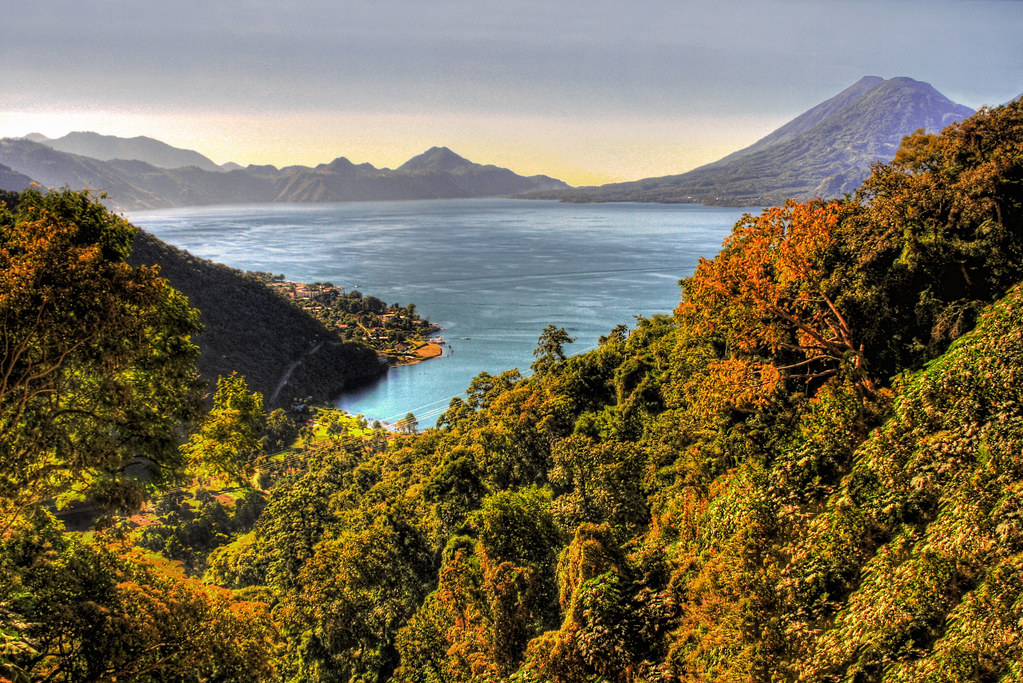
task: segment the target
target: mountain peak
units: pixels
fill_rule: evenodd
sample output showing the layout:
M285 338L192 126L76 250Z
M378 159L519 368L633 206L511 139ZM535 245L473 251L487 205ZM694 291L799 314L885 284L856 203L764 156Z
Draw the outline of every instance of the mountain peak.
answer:
M477 165L453 152L449 148L436 146L411 159L398 168L399 171L418 171L425 170L450 172L463 167Z
M903 91L912 92L929 95L936 95L943 99L947 99L929 83L923 81L919 81L908 77L901 76L891 78L878 83L875 89L877 93Z
M222 171L222 169L210 159L195 151L174 147L161 141L145 136L139 136L128 138L102 134L91 131L74 131L60 138L50 139L43 137L25 137L55 150L105 161L120 159L143 161L159 168L179 168L194 166L207 171Z
M345 157L341 156L326 164L320 164L317 168L322 168L329 169L333 171L340 171L355 168L355 164Z
M781 143L795 139L809 129L865 96L886 82L883 77L867 75L863 77L853 84L836 95L813 107L752 145L729 155L718 161L713 162L710 166L732 161Z
M886 80L876 76L865 76L838 94L807 111L750 146L684 174L534 196L575 201L624 201L695 202L748 206L777 205L789 198L831 197L854 191L868 174L873 161L891 161L903 137L921 129L934 133L973 114L973 109L954 103L927 83L903 76Z
M886 115L893 144L897 147L902 135L909 134L903 130L910 122L915 120L916 128L923 128L930 133L938 133L949 124L968 117L975 112L971 108L955 103L936 89L929 83L906 77L896 77L885 81L866 94L857 105L865 114L874 109L875 113L887 111Z
M850 89L869 88L873 87L883 82L885 79L879 76L868 75L863 77L850 87Z

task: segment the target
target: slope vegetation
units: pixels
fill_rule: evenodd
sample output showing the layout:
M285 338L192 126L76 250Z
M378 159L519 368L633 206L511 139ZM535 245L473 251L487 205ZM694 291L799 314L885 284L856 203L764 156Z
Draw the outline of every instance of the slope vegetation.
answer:
M593 351L567 358L568 333L550 325L540 337L530 375L481 373L432 428L420 434L411 415L398 435L325 410L286 453L260 454L260 401L237 379L223 383L214 406L183 453L214 457L214 467L249 464L260 489L236 480L232 514L209 491L194 508L172 489L153 507L161 528L81 536L61 532L43 511L17 501L78 484L75 469L100 485L121 456L139 447L130 425L140 417L157 444L173 437L172 423L155 411L122 414L112 396L155 397L172 406L190 397L160 381L158 358L181 356L172 367L187 378L188 345L168 344L193 327L186 310L160 305L137 326L123 297L110 297L96 277L47 279L71 300L79 280L95 285L80 305L89 314L99 294L143 344L74 345L72 363L29 401L17 392L0 405L34 429L1 431L4 489L0 502L0 628L6 648L0 671L6 678L182 680L487 681L1011 681L1023 678L1023 510L1023 101L980 112L936 135L915 134L849 198L788 203L741 219L719 253L684 281L676 311L613 329ZM149 283L172 304L178 299L148 272L102 263L102 247L120 255L126 227L108 214L85 208L109 224L108 239L92 245L88 229L69 236L74 258L47 252L70 277L85 263L121 276L127 293ZM25 211L18 222L0 212L12 239L1 254L34 266L41 224L60 237L72 224ZM21 314L13 319L51 348L64 340L36 322L42 317L62 332L70 325L48 302L13 295L12 278L0 303ZM185 555L202 580L171 573L131 542L171 559ZM73 324L102 325L102 316L91 315Z
M533 376L481 374L441 418L436 429L381 444L349 438L321 448L302 473L275 488L253 534L213 555L206 579L244 590L269 590L281 603L287 632L304 633L285 666L315 675L419 681L744 680L1016 680L1021 659L1019 496L1023 480L1023 184L1023 104L984 111L936 136L909 138L892 164L877 168L853 199L787 204L741 220L719 255L686 280L676 314L644 320L629 334L617 328L594 351L565 359L565 332L549 328L540 339ZM319 500L312 538L287 524L311 497Z
M248 385L278 405L290 406L296 398L311 398L318 402L334 399L345 389L380 377L387 370L373 350L361 344L341 341L337 334L254 278L234 269L198 258L164 243L147 233L139 232L130 260L135 265L158 265L162 276L188 297L190 305L199 309L204 331L194 339L201 351L197 364L200 373L213 388L218 377L237 372L245 377Z

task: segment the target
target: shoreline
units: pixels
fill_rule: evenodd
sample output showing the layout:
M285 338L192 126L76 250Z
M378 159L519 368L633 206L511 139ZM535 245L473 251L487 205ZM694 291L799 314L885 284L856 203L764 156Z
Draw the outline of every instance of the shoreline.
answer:
M443 346L447 343L441 336L434 336L409 342L415 348L409 349L399 355L393 352L379 354L386 359L391 366L401 366L414 365L435 358L441 358L444 354ZM429 334L436 335L443 330L442 328L436 327Z
M396 366L414 365L434 358L438 358L443 356L443 350L439 343L433 342L426 342L414 350L414 357L406 356L397 359L392 363Z

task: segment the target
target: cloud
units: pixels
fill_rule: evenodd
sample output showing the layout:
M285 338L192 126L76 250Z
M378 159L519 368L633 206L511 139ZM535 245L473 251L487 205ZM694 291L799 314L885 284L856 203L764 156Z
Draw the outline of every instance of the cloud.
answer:
M929 73L972 71L976 82L979 63L994 81L1005 74L992 63L1023 64L1021 14L1003 0L882 2L875 0L753 2L749 0L680 3L668 0L564 2L529 0L502 3L443 0L428 3L399 0L354 1L226 2L109 0L89 3L61 1L17 4L5 16L4 81L43 100L134 100L164 106L210 105L262 109L274 103L287 108L373 107L531 112L537 107L568 114L609 107L617 111L733 110L752 97L773 112L798 84L815 101L869 72L927 79ZM991 60L978 55L981 43Z

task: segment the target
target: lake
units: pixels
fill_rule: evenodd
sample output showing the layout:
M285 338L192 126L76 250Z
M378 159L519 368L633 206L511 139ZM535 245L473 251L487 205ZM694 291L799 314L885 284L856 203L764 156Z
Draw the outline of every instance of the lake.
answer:
M339 398L338 405L349 412L392 423L412 411L423 426L432 425L454 396L462 396L471 379L483 370L495 374L515 367L527 374L539 334L549 323L564 328L577 340L565 350L574 354L595 347L599 338L618 324L635 325L635 317L671 312L679 298L678 280L691 274L701 257L712 257L746 209L656 204L578 204L500 199L323 204L277 204L176 209L132 213L128 218L141 228L190 253L240 269L284 273L291 281L328 282L394 303L415 303L418 313L444 328L445 356L414 365L394 368L379 383Z

